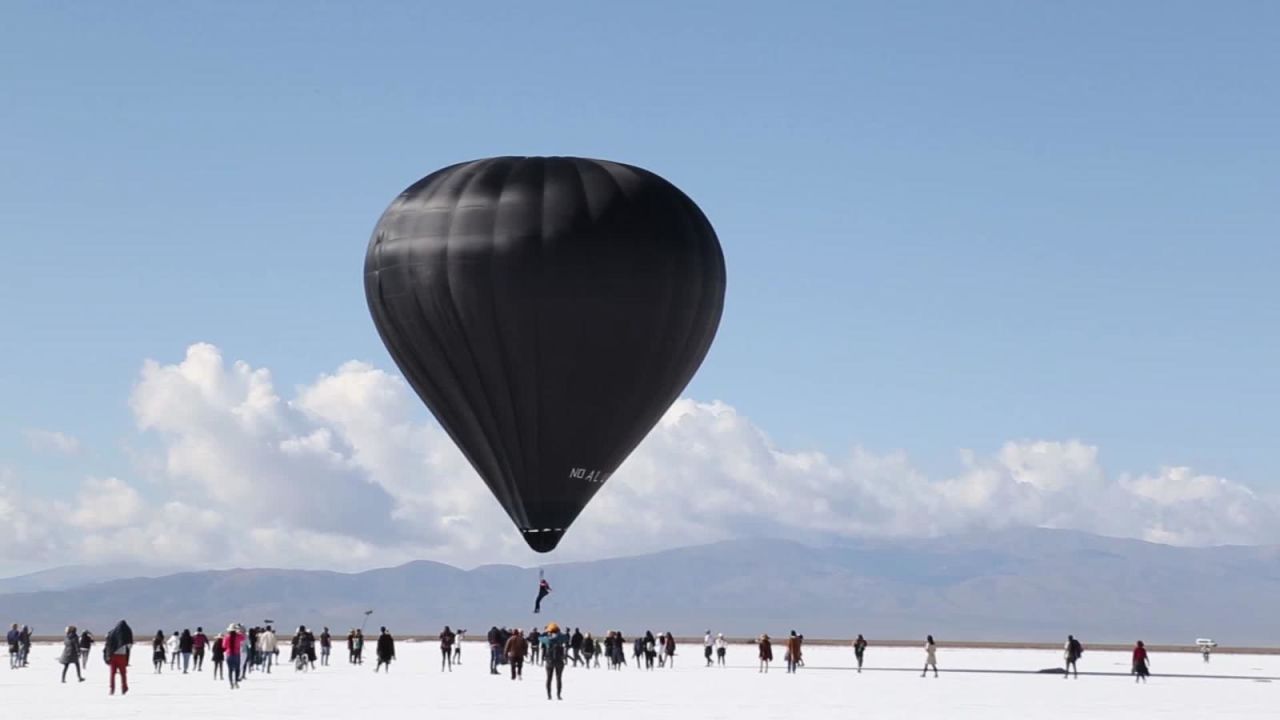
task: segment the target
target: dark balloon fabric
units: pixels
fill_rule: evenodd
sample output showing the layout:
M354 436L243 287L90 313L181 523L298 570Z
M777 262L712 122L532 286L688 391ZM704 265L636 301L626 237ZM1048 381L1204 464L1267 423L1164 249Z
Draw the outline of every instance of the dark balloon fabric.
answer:
M549 552L593 496L655 424L693 376L708 351L721 318L726 280L723 256L714 230L697 205L673 185L647 170L613 162L565 157L499 157L454 165L427 176L403 192L379 219L366 255L364 288L376 327L401 371L493 492L534 551Z

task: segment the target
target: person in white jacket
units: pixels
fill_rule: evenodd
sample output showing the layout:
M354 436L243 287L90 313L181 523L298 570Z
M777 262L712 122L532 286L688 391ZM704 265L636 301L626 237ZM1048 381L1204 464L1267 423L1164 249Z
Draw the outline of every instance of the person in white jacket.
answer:
M180 645L180 633L176 631L168 639L166 645L169 657L171 670L175 670L178 666Z
M271 626L267 626L258 636L257 641L257 650L265 665L266 672L270 674L272 665L278 646L277 638Z
M717 635L715 642L715 647L717 663L721 667L725 666L726 658L727 643L722 633Z
M936 645L932 635L928 635L925 646L926 658L924 668L921 677L925 677L930 667L933 669L935 678L939 677L936 660Z

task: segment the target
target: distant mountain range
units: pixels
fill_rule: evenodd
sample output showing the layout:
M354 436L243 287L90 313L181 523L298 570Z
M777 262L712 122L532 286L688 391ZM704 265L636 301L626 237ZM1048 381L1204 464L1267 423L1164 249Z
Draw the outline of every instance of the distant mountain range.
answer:
M929 633L946 640L1057 641L1070 631L1092 642L1188 642L1207 635L1227 645L1280 645L1275 603L1280 597L1280 547L1182 548L1064 531L1023 529L930 539L843 541L818 547L776 540L736 540L633 557L546 566L546 575L554 590L538 617L531 613L539 571L509 566L485 566L467 571L429 561L358 573L257 569L195 572L101 582L89 570L79 570L86 584L68 587L70 571L55 573L60 589L0 594L0 622L30 623L41 634L58 632L68 622L103 630L124 616L139 631L185 627L221 628L233 620L251 624L272 618L278 627L327 626L340 631L359 625L365 610L374 609L369 626L386 625L402 634L435 632L446 623L478 634L495 624L522 628L553 620L599 631L616 627L629 634L648 628L698 636L706 629L741 636L797 630L812 637L917 638Z

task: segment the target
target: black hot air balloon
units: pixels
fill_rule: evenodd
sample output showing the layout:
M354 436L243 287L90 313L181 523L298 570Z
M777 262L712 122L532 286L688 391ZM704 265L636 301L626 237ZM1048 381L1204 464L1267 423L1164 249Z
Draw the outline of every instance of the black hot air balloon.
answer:
M675 400L707 354L721 318L726 278L721 248L713 228L695 203L670 183L648 171L621 163L568 157L498 157L453 165L427 176L400 194L378 220L364 261L366 298L379 334L402 373L481 476L535 551L551 551L584 507Z

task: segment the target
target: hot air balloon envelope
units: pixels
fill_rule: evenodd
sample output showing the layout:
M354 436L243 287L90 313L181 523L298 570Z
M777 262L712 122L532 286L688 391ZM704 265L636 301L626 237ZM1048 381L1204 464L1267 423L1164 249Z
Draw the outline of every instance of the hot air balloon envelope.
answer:
M613 162L565 157L499 157L453 165L425 177L398 196L378 221L365 258L365 293L377 329L401 372L481 476L534 550L550 552L581 511L683 390L707 353L721 318L725 288L725 264L716 234L699 208L675 186L647 170Z

